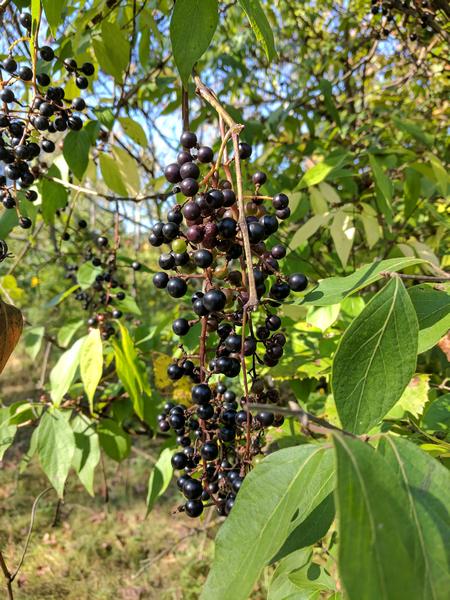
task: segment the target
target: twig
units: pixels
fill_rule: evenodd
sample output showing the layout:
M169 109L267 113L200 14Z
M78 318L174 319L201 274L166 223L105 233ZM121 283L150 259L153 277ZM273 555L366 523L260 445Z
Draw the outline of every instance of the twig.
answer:
M0 569L1 567L3 573L6 580L7 589L8 595L8 600L14 600L13 592L12 587L12 582L11 575L9 571L3 556L2 552L0 550Z
M12 583L17 576L23 564L30 542L33 529L37 506L41 498L49 492L53 490L53 487L48 487L39 494L36 498L34 502L32 507L31 514L30 523L23 551L17 567L13 574L11 574L10 579Z
M239 154L239 136L244 126L236 123L223 107L215 95L201 80L196 74L194 78L197 87L195 92L213 107L230 129L233 143L237 194L237 202L239 213L238 222L241 232L243 241L245 257L247 263L249 296L248 300L246 304L247 310L252 310L257 306L258 302L254 277L251 247L245 213L242 177Z
M443 282L450 281L450 275L440 277L436 276L419 275L396 273L394 273L387 271L379 273L384 277L388 278L389 277L398 277L405 280L427 281L432 282Z

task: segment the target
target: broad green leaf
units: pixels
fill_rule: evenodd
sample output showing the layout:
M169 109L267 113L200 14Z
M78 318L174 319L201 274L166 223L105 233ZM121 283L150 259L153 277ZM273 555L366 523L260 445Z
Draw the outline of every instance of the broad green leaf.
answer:
M340 154L337 156L329 156L319 163L318 163L313 166L305 173L296 189L298 190L313 186L318 184L325 180L332 172L343 164L346 159L346 154Z
M373 207L366 203L361 203L362 208L362 212L356 215L361 221L363 225L366 238L367 244L370 250L381 238L382 234L382 229L378 221L377 213Z
M81 377L89 403L91 414L94 410L93 402L94 395L101 378L103 369L103 347L99 328L93 328L85 338L80 350L80 373Z
M10 424L11 408L9 407L0 407L0 461L2 461L5 453L7 449L11 446L14 440L15 434L17 429L17 425Z
M81 349L85 339L84 337L78 340L66 351L62 354L53 368L50 374L50 394L54 405L58 407L63 397L68 391L72 383L79 365Z
M81 289L86 289L90 287L94 282L96 278L102 271L101 267L96 267L90 262L84 262L79 268L76 272L77 280Z
M103 152L99 154L99 160L102 177L107 187L120 196L124 197L128 196L128 192L120 172L117 167L117 164L113 157Z
M337 465L337 483L335 497L337 513L339 548L338 564L342 585L349 600L391 600L395 598L413 600L428 600L421 591L423 587L424 564L417 552L419 541L411 519L406 508L408 504L407 496L393 468L368 444L349 436L334 435Z
M147 502L147 514L151 511L158 497L164 493L168 487L172 478L173 472L173 468L171 463L171 459L173 454L173 450L169 448L165 448L161 453L151 472L148 483Z
M419 341L418 352L421 353L428 350L437 344L450 328L450 296L447 292L438 290L429 285L424 284L411 287L409 293L413 305L416 311L419 324Z
M59 497L63 497L65 483L71 466L72 460L75 450L75 441L73 432L68 423L67 416L68 415L57 409L50 409L43 416L40 422L37 447L39 458L42 468L53 486L57 492Z
M129 117L120 117L119 121L127 135L135 142L144 148L146 148L148 144L147 136L141 124L134 120Z
M343 268L345 269L349 258L355 235L355 229L353 221L353 215L354 209L349 205L345 205L336 212L332 223L330 227L330 232L334 245L335 249Z
M333 494L330 494L311 512L309 516L292 531L287 538L282 547L270 562L273 563L278 561L298 550L306 547L311 546L321 539L326 535L334 520L335 514Z
M216 539L215 558L201 596L202 600L246 600L250 593L262 569L280 549L290 532L310 514L333 489L333 463L331 450L322 446L304 445L280 450L270 455L260 463L247 475L232 511L220 530Z
M68 198L68 190L62 185L46 178L42 178L39 183L39 187L41 198L41 208L43 219L47 225L52 225L54 222L54 218L57 210L64 208L66 206Z
M101 447L109 457L118 462L120 462L125 459L129 455L131 447L131 439L128 433L126 433L118 423L110 419L103 420L97 425L97 431Z
M122 83L124 73L128 65L130 46L127 36L126 30L122 30L117 23L104 20L103 19L100 38L94 38L92 41L95 54L100 65L105 72L113 76L118 84Z
M74 435L75 445L74 456L73 454L72 465L82 483L90 495L94 497L94 478L95 470L100 460L100 453L99 438L95 428L94 422L86 416L78 413L70 422Z
M310 600L308 596L300 595L297 587L289 578L292 572L296 571L303 568L307 568L310 563L312 554L311 548L305 548L297 551L289 555L280 561L275 570L272 576L269 587L267 596L267 600L306 600ZM319 600L315 598L314 600Z
M337 319L339 315L340 309L340 303L335 305L327 306L317 308L312 306L308 310L306 318L306 322L310 325L324 331L330 327Z
M71 131L64 137L63 154L69 168L74 173L78 180L82 179L88 165L91 142L89 134L83 128L79 131Z
M429 380L430 376L426 374L416 374L411 380L399 400L390 411L386 415L386 419L400 419L404 417L407 412L417 417L423 412L424 407L428 400L429 384Z
M407 503L404 507L409 514L415 534L419 542L418 554L425 567L425 572L420 584L421 595L428 600L447 600L450 587L450 577L447 556L450 543L449 515L450 511L450 473L438 461L419 449L415 444L403 438L387 436L381 439L379 449L388 464L395 470L396 474L407 494Z
M310 203L312 212L316 215L323 215L328 213L329 209L327 200L318 187L314 187L314 186L309 189L310 197Z
M114 299L114 307L119 309L123 312L137 315L141 315L142 313L135 300L130 294L126 294L128 295L122 300Z
M319 86L321 90L324 97L324 103L328 113L339 127L341 127L341 124L338 110L337 110L333 95L333 86L331 82L325 79L321 79L319 82Z
M184 85L186 87L194 65L208 49L218 23L218 0L182 0L184 1L175 3L170 24L170 36L174 60Z
M295 232L289 244L289 249L294 250L306 242L313 235L317 232L319 228L326 225L329 221L331 217L330 213L326 213L322 215L316 215L312 217L303 225Z
M427 406L423 416L421 426L427 431L443 431L448 434L450 427L450 393L440 396Z
M13 210L4 210L0 215L0 239L6 239L8 235L14 227L16 227L18 223L18 219L17 212Z
M333 360L331 380L335 402L343 428L355 433L365 433L378 424L398 400L414 374L416 363L418 332L418 323L414 309L402 282L398 277L394 277L375 295L360 314L347 329L341 339Z
M270 62L276 55L276 51L274 37L272 29L261 4L260 0L239 0L239 3L245 12L258 42L263 46L265 53Z
M34 360L40 351L45 330L44 326L38 326L32 327L26 329L23 336L23 340L25 345L25 350L32 360Z
M322 566L316 562L311 562L299 569L295 570L289 574L288 579L297 587L297 592L303 600L320 600L324 593L331 591L335 589L335 582Z
M352 294L382 278L384 273L393 273L414 265L420 264L426 261L413 257L400 257L376 262L363 266L347 277L333 277L322 280L314 289L307 293L301 301L301 304L309 304L319 306L325 306L340 303L343 299Z
M49 25L51 29L54 36L59 25L63 24L62 13L68 0L42 0L43 8Z
M74 335L85 322L84 320L80 319L72 319L67 322L61 326L57 333L57 341L60 346L67 347L70 343Z

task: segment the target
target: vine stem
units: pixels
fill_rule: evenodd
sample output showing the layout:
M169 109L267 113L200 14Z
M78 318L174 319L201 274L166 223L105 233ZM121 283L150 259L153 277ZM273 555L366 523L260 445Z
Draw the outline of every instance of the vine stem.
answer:
M2 552L0 550L0 569L1 567L3 573L6 580L7 589L8 595L8 600L14 600L14 597L12 588L12 584L11 573L10 573L3 556Z
M258 304L253 268L251 248L247 224L245 217L245 212L243 186L241 167L239 153L239 136L244 127L242 124L236 123L224 108L213 92L203 83L198 75L194 75L194 79L196 84L196 93L212 106L230 129L234 152L234 159L236 179L237 202L239 213L238 222L242 237L247 268L249 295L248 300L244 308L250 311L255 309Z

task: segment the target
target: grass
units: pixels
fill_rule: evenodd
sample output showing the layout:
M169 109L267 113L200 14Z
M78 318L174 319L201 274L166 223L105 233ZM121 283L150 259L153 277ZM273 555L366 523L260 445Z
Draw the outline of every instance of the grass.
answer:
M176 490L172 489L145 519L145 492L150 464L140 456L131 458L118 467L112 462L106 465L110 497L107 505L99 495L92 499L78 483L75 475L69 479L65 501L60 507L59 516L54 523L58 505L54 492L49 492L39 503L31 541L23 566L14 584L15 600L139 600L143 599L178 600L192 600L198 598L212 558L214 527L209 527L207 521L190 521L183 515L171 515L180 500ZM37 464L31 464L23 475L17 476L18 456L8 454L0 472L0 546L11 572L18 563L24 544L34 498L49 485ZM0 579L0 598L6 598L5 582ZM101 480L96 487L101 489Z

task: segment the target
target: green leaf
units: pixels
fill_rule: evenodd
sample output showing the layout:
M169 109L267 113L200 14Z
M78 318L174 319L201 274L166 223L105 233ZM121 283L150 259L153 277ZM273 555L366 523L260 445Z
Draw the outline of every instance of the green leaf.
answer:
M102 176L105 183L112 191L116 192L119 196L126 197L128 193L127 189L120 173L117 167L117 164L113 157L104 153L100 153L99 156L100 167Z
M214 561L201 596L202 600L246 600L250 593L262 569L280 549L290 532L312 512L333 489L333 463L331 451L323 446L303 445L278 451L268 456L251 471L245 479L232 511L220 530L216 539L216 548Z
M51 29L54 36L59 25L63 23L62 14L68 0L42 0L43 8L49 25Z
M128 64L130 47L126 32L122 31L117 23L110 22L103 20L102 26L101 37L92 39L95 54L100 65L105 72L113 76L118 83L122 84L123 76Z
M137 315L141 315L142 313L135 300L129 293L123 300L114 299L114 307L120 309L124 313L128 313Z
M379 449L385 460L396 472L397 478L401 481L407 497L407 504L403 507L409 514L414 532L419 542L418 553L420 562L425 564L425 572L420 584L421 595L428 600L447 600L450 587L450 576L448 568L447 556L450 545L449 521L450 505L450 475L447 469L408 440L397 437L386 436L381 441Z
M11 407L0 407L0 461L2 461L5 453L7 449L11 446L14 440L15 434L17 429L17 425L10 424Z
M184 86L186 87L194 65L208 49L218 23L218 0L184 0L175 4L170 24L170 36L174 60Z
M294 250L305 243L309 238L317 232L320 227L327 225L331 217L331 213L326 213L322 215L315 215L313 216L295 232L289 244L290 249Z
M129 117L120 117L119 120L126 134L135 142L144 148L146 148L148 144L147 136L141 124L134 120Z
M94 410L93 402L94 395L101 378L103 369L103 350L102 341L99 329L93 328L85 338L80 350L80 375L88 398L91 414Z
M140 364L134 344L126 327L119 323L121 335L121 342L113 341L113 346L116 364L117 375L132 400L134 410L138 416L142 419L144 418L144 403L151 395L151 391L145 371Z
M307 314L306 319L306 323L323 331L329 328L337 319L339 315L340 311L340 303L335 305L328 306L322 307L310 307Z
M378 193L377 197L381 202L381 208L386 217L391 217L392 213L392 206L391 204L393 192L393 187L391 181L385 174L377 159L373 155L369 155L369 161L373 174L375 182L375 186Z
M396 117L393 117L393 122L397 128L401 130L405 133L413 137L424 145L429 147L433 147L434 143L434 137L431 135L425 132L417 125L412 121L404 119L400 119Z
M394 277L375 295L360 314L347 329L341 339L333 360L331 380L335 403L343 428L355 433L364 433L368 431L380 421L399 399L414 373L416 363L418 332L417 318L411 302L402 282L398 277Z
M60 328L57 333L57 341L60 346L67 347L75 334L82 325L85 324L85 321L81 319L71 319L63 325Z
M239 3L246 14L257 41L262 45L269 62L277 55L274 38L273 31L261 4L260 0L239 0Z
M41 349L43 337L46 329L42 326L37 326L35 327L31 327L26 329L23 335L23 339L25 346L25 350L32 360L36 360L35 359Z
M319 306L325 306L340 303L345 298L365 287L377 281L383 277L382 273L393 273L414 265L420 264L427 261L411 257L400 257L376 262L363 266L347 277L335 277L324 279L302 299L301 304L309 304Z
M447 433L450 428L450 393L440 396L427 406L422 419L422 427L427 431L435 432L438 431L443 431Z
M61 499L63 497L64 487L71 465L73 456L75 451L75 442L74 435L67 419L67 412L65 413L56 409L52 409L44 413L39 425L39 430L37 447L39 458L42 468Z
M115 461L120 462L125 459L129 455L131 447L131 439L128 433L125 432L119 424L112 420L108 419L100 422L97 427L97 431L99 438L101 448L105 451L107 455Z
M423 412L424 407L428 400L429 384L430 375L423 374L415 374L404 391L400 399L386 415L386 419L401 419L408 413L409 413L417 417Z
M79 131L70 131L65 137L63 147L63 155L68 166L75 175L78 180L82 180L84 174L87 168L89 160L89 153L91 145L90 135L83 128Z
M423 284L411 287L409 293L412 303L416 311L419 324L419 341L418 352L421 353L428 350L437 344L450 328L450 296L447 292L434 289L431 285Z
M335 498L337 511L339 550L339 573L348 600L391 600L395 599L426 600L421 591L424 572L424 565L417 555L418 540L407 511L407 497L396 474L389 464L367 444L357 439L336 435L334 439L337 464L337 484Z
M307 568L310 563L311 557L311 548L306 548L297 551L289 555L280 561L275 570L271 579L267 596L267 600L312 600L310 596L305 594L300 595L297 587L289 578L291 573L300 569ZM320 595L313 596L313 600L319 600Z
M146 505L147 503L147 514L151 511L158 497L160 497L166 490L170 483L173 474L173 470L171 460L173 454L173 450L169 448L165 448L161 453L155 465L152 470L149 479Z
M96 267L90 262L84 262L79 268L76 273L78 283L81 289L86 289L90 287L94 282L96 278L102 271L101 267Z
M81 349L85 339L84 337L76 341L71 347L71 348L62 354L53 368L50 374L50 394L54 405L58 407L63 397L68 391L72 383L79 365Z
M82 483L90 495L94 497L94 478L95 470L100 460L100 454L99 437L95 430L94 423L86 416L78 413L70 422L74 435L75 445L74 456L73 454L72 465Z
M41 196L41 209L44 222L48 225L54 223L54 218L57 210L64 208L66 206L68 198L68 190L62 185L48 179L42 178L39 183L39 188Z
M321 162L314 165L305 173L296 189L299 190L316 185L323 181L335 170L343 164L346 159L346 154L340 154L337 156L330 155Z
M62 292L54 297L48 302L44 305L47 308L56 306L66 299L68 297L75 291L81 287L77 284L72 286L68 289Z
M335 516L335 512L333 494L330 494L310 513L308 517L293 530L289 535L281 548L276 555L270 561L271 564L280 560L298 550L312 545L324 537L327 533L333 522Z

